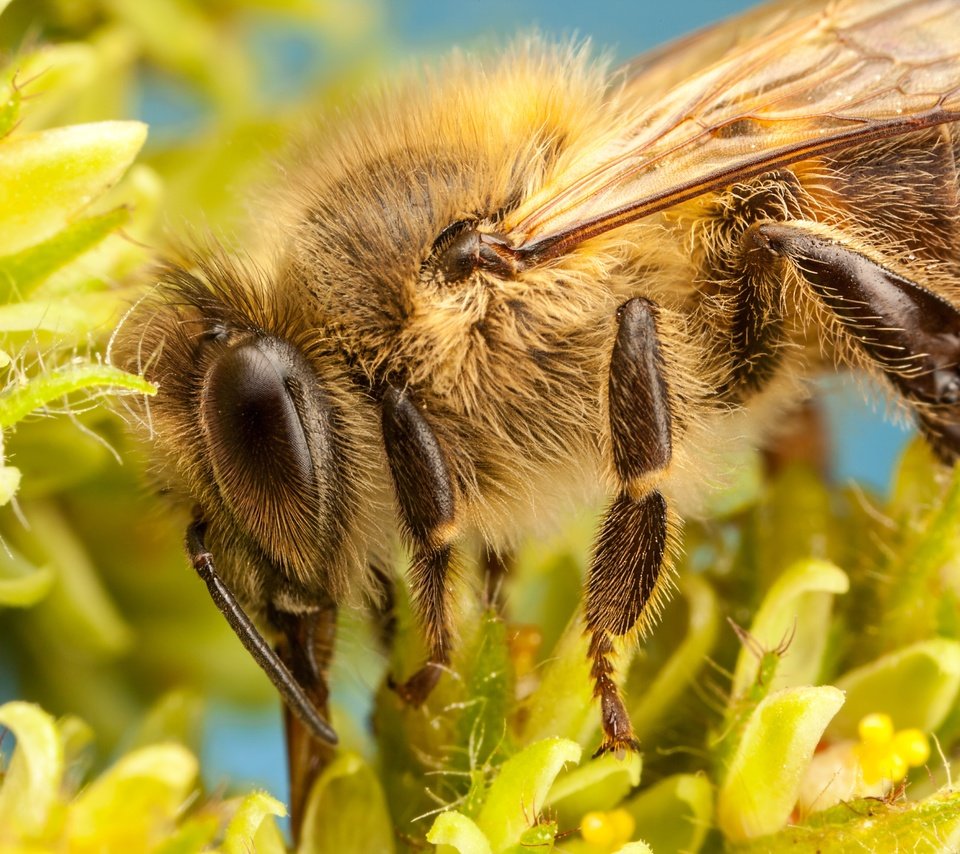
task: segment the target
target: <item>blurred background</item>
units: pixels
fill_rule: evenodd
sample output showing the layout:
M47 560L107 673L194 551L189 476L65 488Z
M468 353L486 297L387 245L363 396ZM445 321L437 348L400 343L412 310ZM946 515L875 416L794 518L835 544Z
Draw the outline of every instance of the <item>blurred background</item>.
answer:
M674 37L754 5L746 0L678 0L672 3L464 0L456 3L325 0L13 0L0 19L0 51L24 89L23 124L37 128L116 118L140 118L150 126L146 147L111 202L133 205L132 221L72 273L85 294L125 294L126 281L166 239L192 225L217 229L241 244L248 213L242 203L245 188L269 174L271 158L290 131L313 112L343 109L354 92L400 66L442 55L453 45L490 48L523 31L537 30L555 38L586 37L621 61ZM102 758L149 737L152 727L180 727L188 739L198 739L208 787L260 785L283 799L286 793L284 752L278 703L269 684L241 650L185 562L180 546L184 520L172 517L145 484L141 462L117 418L103 407L84 408L59 419L34 419L8 438L5 452L25 473L17 504L0 508L3 541L25 568L57 567L60 584L32 608L0 610L0 700L17 697L37 700L54 713L77 713L95 727ZM881 491L907 434L885 422L869 391L850 378L832 377L822 382L821 404L829 429L834 478L852 478ZM347 627L333 680L337 703L361 722L383 665L348 654L365 643L362 626ZM103 319L30 340L39 352L102 353L111 325Z

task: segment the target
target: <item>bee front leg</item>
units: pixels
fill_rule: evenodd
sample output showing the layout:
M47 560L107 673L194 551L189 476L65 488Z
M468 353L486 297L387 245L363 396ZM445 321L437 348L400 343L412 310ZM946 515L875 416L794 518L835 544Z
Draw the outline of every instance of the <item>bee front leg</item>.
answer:
M826 236L807 222L762 222L749 229L744 238L751 249L785 259L795 267L817 298L836 318L843 331L915 409L919 425L940 457L949 464L960 458L960 310L937 293L909 279L833 237Z
M392 686L405 701L416 706L423 703L436 684L449 658L449 638L450 634L447 583L451 559L456 507L454 488L443 450L432 429L407 392L390 386L384 395L382 407L382 430L396 495L406 533L412 542L413 554L410 579L415 609L426 638L429 657L425 665L404 683Z
M672 457L672 418L656 327L656 309L649 301L635 297L619 309L619 327L610 362L608 386L609 426L613 464L621 489L606 514L595 545L586 591L586 628L591 637L590 652L595 695L600 699L604 739L597 753L638 748L621 693L613 678L613 637L625 635L638 626L643 633L656 614L666 585L663 570L667 554L669 514L666 501L658 488Z

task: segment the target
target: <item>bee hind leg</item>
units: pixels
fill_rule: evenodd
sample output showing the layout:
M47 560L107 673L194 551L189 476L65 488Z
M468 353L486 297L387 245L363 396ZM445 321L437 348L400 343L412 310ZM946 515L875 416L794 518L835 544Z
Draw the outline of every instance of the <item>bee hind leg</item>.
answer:
M669 516L666 500L657 487L669 465L672 454L672 418L656 327L656 309L649 301L635 297L620 308L618 330L611 358L608 383L609 425L613 464L621 490L609 507L596 540L586 588L586 628L591 637L590 651L595 696L600 699L603 740L597 754L638 748L623 698L613 676L613 640L639 627L642 633L649 627L667 587L664 567L668 552Z
M451 545L455 528L455 492L443 449L430 426L408 393L390 386L382 401L382 428L385 446L404 527L413 547L413 560L410 572L410 581L415 610L427 642L428 661L404 683L388 682L404 701L414 706L422 705L437 683L449 660L450 619L447 588L453 551Z
M914 408L920 428L943 461L950 464L960 458L960 310L942 296L843 243L822 234L803 222L765 222L754 225L744 236L752 248L786 260L795 266L808 286L864 354Z

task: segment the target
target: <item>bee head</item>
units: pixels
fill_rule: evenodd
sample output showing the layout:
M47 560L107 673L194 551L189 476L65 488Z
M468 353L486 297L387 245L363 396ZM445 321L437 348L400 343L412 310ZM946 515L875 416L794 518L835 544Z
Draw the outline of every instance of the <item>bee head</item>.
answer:
M358 420L366 405L319 334L303 321L303 311L296 308L296 282L272 283L265 272L214 255L162 267L156 292L136 308L119 335L118 360L126 369L142 371L160 390L145 406L142 419L149 427L162 482L192 506L205 522L222 571L249 606L268 601L295 608L298 598L313 600L319 590L337 600L345 595L362 488L367 479L357 447L371 447Z

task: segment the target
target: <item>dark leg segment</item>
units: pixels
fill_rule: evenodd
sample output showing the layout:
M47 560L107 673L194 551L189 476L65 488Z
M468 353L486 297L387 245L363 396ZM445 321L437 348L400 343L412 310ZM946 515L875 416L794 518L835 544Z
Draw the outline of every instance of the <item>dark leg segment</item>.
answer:
M384 652L392 651L397 629L396 602L396 592L394 579L387 570L375 564L371 564L370 569L374 582L374 588L371 605L373 622L377 632L377 638Z
M385 445L402 519L413 545L413 561L410 578L415 608L426 637L429 655L427 663L405 683L394 686L402 698L414 705L421 705L437 682L448 659L449 629L447 586L451 555L451 542L455 520L455 492L441 445L424 417L406 392L389 387L384 395L382 407L382 427Z
M300 614L274 611L269 617L280 632L280 640L277 646L278 656L286 662L295 678L304 689L315 707L328 716L328 672L333 653L336 630L336 607L328 601L315 610ZM290 787L291 823L294 833L294 843L298 844L310 792L316 779L335 754L327 744L318 744L296 715L287 706L285 720Z
M501 614L505 611L506 603L503 588L512 568L513 556L510 552L506 555L490 550L485 550L482 554L482 570L486 594L486 603L495 607Z
M652 304L636 297L619 309L619 328L612 355L608 382L610 431L614 464L618 475L628 487L635 487L652 472L660 471L669 463L672 452L672 426Z
M764 222L752 227L744 237L752 247L789 260L794 264L817 297L830 309L862 350L908 401L916 405L921 427L945 461L952 462L960 456L960 310L942 297L837 241L816 233L804 224Z
M634 629L654 591L666 550L666 532L667 504L660 492L653 490L637 501L624 493L618 496L606 513L595 548L595 558L589 581L586 614L588 625L600 627L614 635L623 635Z
M598 752L638 748L627 712L612 674L613 637L624 635L638 625L643 631L655 610L667 544L667 505L657 486L672 457L672 420L652 304L640 298L628 301L619 312L620 323L611 358L609 380L609 414L612 455L621 490L606 515L595 546L587 584L586 627L591 636L590 654L596 695L600 700L604 738Z
M764 276L752 265L746 262L738 276L733 317L730 330L732 350L729 379L720 394L740 399L763 388L773 376L780 361L780 350L783 338L783 319L776 296L764 282Z

